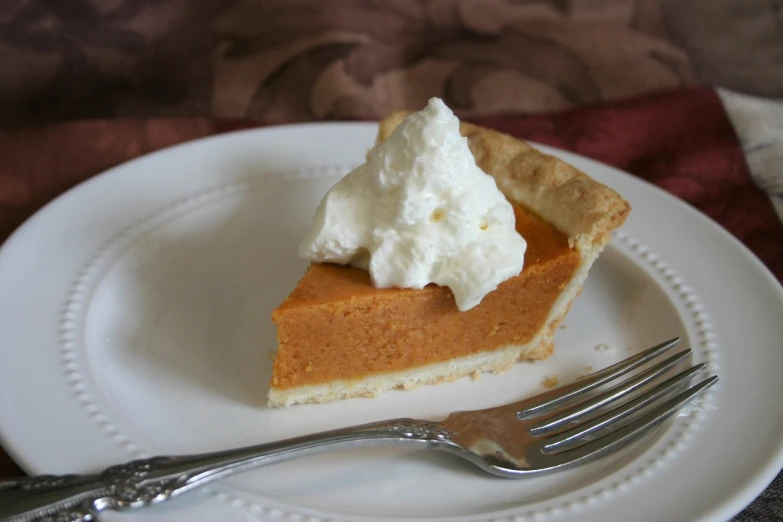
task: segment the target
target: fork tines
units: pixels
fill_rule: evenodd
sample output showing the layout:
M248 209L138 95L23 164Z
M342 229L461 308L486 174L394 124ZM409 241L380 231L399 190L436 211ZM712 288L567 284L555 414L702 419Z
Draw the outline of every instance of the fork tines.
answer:
M635 375L591 396L587 393L627 374L656 359L676 345L681 339L676 337L566 386L553 390L526 402L517 414L518 419L526 421L530 434L537 438L535 445L541 460L537 466L550 468L573 463L613 449L655 426L673 414L699 394L717 382L718 376L714 375L686 388L691 377L705 367L704 363L693 365L659 382L664 375L692 355L690 348L674 354Z

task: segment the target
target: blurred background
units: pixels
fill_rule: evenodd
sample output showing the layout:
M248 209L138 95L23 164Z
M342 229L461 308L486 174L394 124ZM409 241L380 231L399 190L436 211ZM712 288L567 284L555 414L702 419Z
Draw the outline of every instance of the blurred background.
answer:
M2 0L0 8L0 125L7 127L56 120L127 117L189 117L246 118L271 123L318 120L377 119L396 108L421 108L430 96L440 96L462 117L499 113L553 111L699 84L725 87L743 93L775 97L783 95L783 0L770 0L148 0Z

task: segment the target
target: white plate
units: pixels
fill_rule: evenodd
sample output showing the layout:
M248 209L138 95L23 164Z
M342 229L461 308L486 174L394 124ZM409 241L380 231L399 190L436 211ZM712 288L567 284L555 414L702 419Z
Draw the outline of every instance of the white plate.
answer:
M369 399L271 410L264 405L275 337L269 314L295 284L307 264L296 258L296 247L322 194L351 166L360 163L377 130L372 123L292 126L242 132L187 143L122 165L75 188L32 217L0 251L0 422L3 446L31 473L92 471L136 456L214 450L395 416L432 417L454 410L505 403L540 390L544 379L555 375L563 382L627 356L630 351L679 334L722 380L698 408L680 416L662 432L623 454L548 478L513 481L483 475L447 456L396 449L355 450L293 461L234 477L209 489L137 514L108 517L147 520L342 520L410 519L491 521L556 520L578 516L582 521L728 519L762 491L783 463L782 367L783 291L766 269L732 237L690 207L629 175L579 156L546 148L620 191L634 206L631 217L595 266L584 291L557 335L557 354L542 364L518 364L511 372ZM614 351L596 351L599 342L615 346Z

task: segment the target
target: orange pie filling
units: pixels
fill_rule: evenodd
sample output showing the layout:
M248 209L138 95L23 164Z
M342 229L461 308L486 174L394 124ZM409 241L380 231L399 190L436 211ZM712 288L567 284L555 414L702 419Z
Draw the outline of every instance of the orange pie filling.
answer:
M377 289L372 286L367 271L338 265L313 263L294 291L273 313L279 345L273 371L272 389L282 390L337 381L348 381L446 362L458 358L496 350L505 346L527 344L538 334L546 322L553 306L580 264L580 253L569 247L567 238L553 227L527 210L514 204L517 231L528 241L524 267L521 274L502 283L471 310L459 312L450 289L431 284L423 289ZM545 354L537 353L534 358L540 359L552 352L549 344ZM550 324L549 329L555 328L562 316Z

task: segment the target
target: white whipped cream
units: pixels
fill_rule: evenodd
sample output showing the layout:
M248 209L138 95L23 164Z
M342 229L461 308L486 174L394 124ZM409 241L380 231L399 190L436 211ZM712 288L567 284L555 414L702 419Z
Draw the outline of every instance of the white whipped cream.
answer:
M523 266L526 241L516 232L513 208L497 187L495 180L477 166L466 139L460 135L458 119L440 99L432 98L424 109L407 117L384 142L377 145L368 155L368 161L348 174L326 194L316 211L312 227L300 244L299 256L312 261L349 264L369 271L373 286L380 288L398 287L419 289L431 283L449 287L454 295L460 311L470 310L503 281L519 274Z

